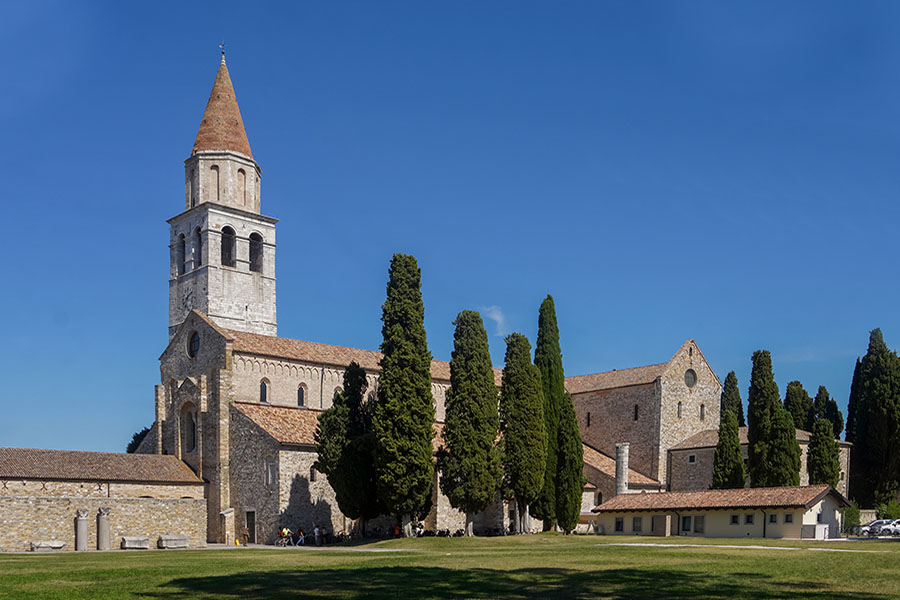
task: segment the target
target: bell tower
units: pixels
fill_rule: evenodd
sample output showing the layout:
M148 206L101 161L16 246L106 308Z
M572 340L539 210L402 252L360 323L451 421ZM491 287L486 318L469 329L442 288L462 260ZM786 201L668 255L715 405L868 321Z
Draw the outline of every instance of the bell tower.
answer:
M260 214L260 167L253 158L223 52L218 72L189 158L185 160L185 211L167 221L170 226L169 339L193 308L205 313L217 324L225 328L277 336L275 277L275 219Z

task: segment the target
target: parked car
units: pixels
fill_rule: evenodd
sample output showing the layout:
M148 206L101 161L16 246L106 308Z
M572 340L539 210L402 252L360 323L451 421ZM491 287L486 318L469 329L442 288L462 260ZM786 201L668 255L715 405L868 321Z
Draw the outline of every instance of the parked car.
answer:
M882 519L880 520L873 521L865 525L861 528L860 533L863 536L875 536L879 535L881 528L889 524L893 523L893 520Z
M885 525L880 528L877 535L881 536L885 536L889 535L894 536L900 536L900 520L894 520Z

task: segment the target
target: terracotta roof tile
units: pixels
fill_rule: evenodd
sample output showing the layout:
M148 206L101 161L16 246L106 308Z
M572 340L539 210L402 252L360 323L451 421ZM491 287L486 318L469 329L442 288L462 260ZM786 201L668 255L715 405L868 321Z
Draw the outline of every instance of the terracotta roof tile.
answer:
M31 479L54 480L140 482L199 484L203 482L182 462L173 455L137 454L15 448L0 448L0 479Z
M565 383L567 391L571 394L577 394L592 391L610 389L652 383L664 373L668 363L657 364L593 374L567 377Z
M194 144L192 154L206 150L214 150L235 151L252 158L251 150L226 64L223 55L216 77Z
M366 370L379 372L382 355L380 352L271 336L233 330L223 330L227 337L231 338L233 350L242 352L314 363L325 364L342 368L347 366L351 361L355 361ZM434 380L449 381L450 377L449 362L433 360L431 364L431 375ZM495 383L500 386L502 369L494 369Z
M844 506L850 505L841 495L827 484L825 485L761 488L676 492L624 494L616 496L592 510L595 512L637 511L706 509L809 507L828 493L833 493Z
M247 417L280 443L311 446L315 444L314 435L318 422L319 410L294 407L288 407L239 402L233 402L232 406Z
M583 444L583 458L584 462L604 474L614 479L615 477L615 459L586 444ZM659 486L660 482L629 468L629 485Z
M708 429L700 432L690 437L670 449L675 450L679 450L715 447L718 442L718 429ZM796 429L796 438L798 442L807 443L811 440L811 433L800 429ZM739 427L739 439L741 444L748 444L748 427ZM851 443L839 440L835 440L842 446L852 446Z

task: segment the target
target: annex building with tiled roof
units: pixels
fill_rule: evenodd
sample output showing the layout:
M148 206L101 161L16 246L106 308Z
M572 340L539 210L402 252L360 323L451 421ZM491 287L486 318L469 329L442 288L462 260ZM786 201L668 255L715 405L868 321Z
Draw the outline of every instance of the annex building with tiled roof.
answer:
M808 539L824 539L840 536L842 509L851 506L845 497L829 485L824 485L669 492L654 494L639 493L621 494L592 510L597 515L599 529L608 534L666 536L675 535L711 537L748 537Z

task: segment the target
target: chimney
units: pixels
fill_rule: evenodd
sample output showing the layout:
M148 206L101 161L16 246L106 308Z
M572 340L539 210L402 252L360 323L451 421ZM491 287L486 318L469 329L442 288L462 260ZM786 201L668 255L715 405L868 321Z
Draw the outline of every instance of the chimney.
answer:
M616 446L616 495L624 494L628 492L628 479L629 457L629 451L630 447L629 443L618 443Z

